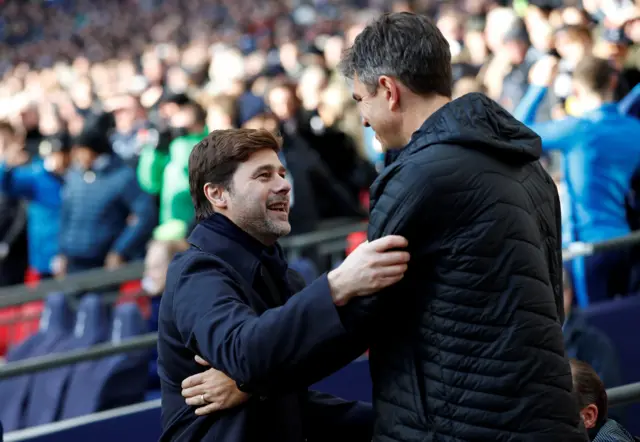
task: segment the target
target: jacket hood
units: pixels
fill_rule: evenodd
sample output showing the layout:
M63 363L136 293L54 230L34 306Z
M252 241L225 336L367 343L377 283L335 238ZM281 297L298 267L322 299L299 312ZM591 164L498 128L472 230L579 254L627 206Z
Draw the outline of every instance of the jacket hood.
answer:
M481 93L471 93L448 103L431 115L413 135L409 144L397 155L403 157L435 144L450 144L478 150L505 162L521 164L532 162L540 158L542 150L540 137L535 133L517 120L498 104Z

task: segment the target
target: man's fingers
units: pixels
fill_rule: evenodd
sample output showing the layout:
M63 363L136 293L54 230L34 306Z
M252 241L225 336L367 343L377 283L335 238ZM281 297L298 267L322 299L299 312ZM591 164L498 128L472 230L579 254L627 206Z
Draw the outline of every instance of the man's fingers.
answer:
M210 364L200 356L198 355L196 355L195 358L194 358L197 363L203 366L210 366Z
M382 278L379 280L380 288L381 289L388 287L400 281L404 276L404 274L400 275Z
M390 249L399 248L404 248L408 246L408 242L406 238L398 235L389 235L373 241L370 243L374 250L378 252L383 252Z
M194 413L199 416L210 414L219 410L220 406L216 403L210 403L205 406L197 408Z
M185 402L186 404L192 406L201 406L203 405L202 400L202 394L199 394L194 396L185 398Z
M204 385L196 385L196 386L189 388L183 389L181 393L183 397L187 398L192 397L197 397L201 395L202 394L207 393L207 391Z
M390 252L381 253L379 256L378 266L393 266L408 263L410 259L410 255L408 252L398 251Z
M202 377L202 373L200 373L189 377L184 380L183 381L181 385L182 389L187 389L191 387L193 387L202 383L203 381Z
M401 265L389 266L385 267L379 270L379 274L382 280L384 278L402 277L407 270L408 265L404 264L399 264Z

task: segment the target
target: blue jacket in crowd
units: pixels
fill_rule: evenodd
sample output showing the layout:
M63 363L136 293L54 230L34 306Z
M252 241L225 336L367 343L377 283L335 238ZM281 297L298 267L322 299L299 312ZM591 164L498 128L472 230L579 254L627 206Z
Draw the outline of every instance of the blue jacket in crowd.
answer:
M109 252L116 252L127 260L135 259L143 255L145 244L150 237L157 222L157 209L151 196L143 192L138 184L135 171L116 156L105 154L97 159L92 170L87 171L74 167L67 173L63 190L60 235L60 253L70 259L100 264Z
M28 228L29 260L30 266L41 274L52 274L51 265L53 257L57 255L60 224L61 190L63 182L60 177L46 169L42 160L36 160L30 164L11 169L0 163L0 188L2 192L14 198L29 200L27 230Z
M616 103L606 104L577 118L573 117L541 123L534 122L536 111L546 94L548 88L531 86L515 112L515 116L539 134L545 151L556 150L563 152L563 171L568 193L568 204L563 207L565 213L563 229L569 230L562 237L588 242L599 241L628 234L630 230L625 216L625 199L630 189L631 178L640 164L640 147L637 142L640 138L640 120L621 114Z

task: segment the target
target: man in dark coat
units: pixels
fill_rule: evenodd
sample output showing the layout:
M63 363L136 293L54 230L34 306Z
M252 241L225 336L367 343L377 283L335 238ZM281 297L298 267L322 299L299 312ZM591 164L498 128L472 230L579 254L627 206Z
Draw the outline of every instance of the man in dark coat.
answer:
M469 94L451 102L451 69L449 45L437 28L425 17L407 13L385 14L364 29L340 64L344 75L353 79L353 93L366 126L371 126L388 154L387 165L371 188L369 242L391 233L407 237L412 259L404 280L377 296L354 301L372 322L370 358L376 417L373 441L522 441L569 442L585 440L572 390L570 366L564 351L562 331L563 307L559 197L552 181L538 162L542 150L539 137L482 94Z
M169 268L159 316L158 368L162 391L163 441L286 442L321 441L371 441L373 417L370 405L346 401L306 390L309 386L355 359L366 350L362 333L351 329L356 312L350 308L352 298L366 296L401 280L407 267L408 253L394 249L406 247L405 238L391 236L361 245L336 269L321 277L305 288L298 275L290 271L277 240L291 230L288 220L290 184L278 156L280 144L267 130L240 129L214 132L194 147L189 160L189 173L191 193L199 223L189 237L190 249L175 258ZM232 402L237 407L207 415L196 413L196 407L206 405L212 398L203 392L187 405L181 394L181 380L204 369L195 360L196 355L237 383Z

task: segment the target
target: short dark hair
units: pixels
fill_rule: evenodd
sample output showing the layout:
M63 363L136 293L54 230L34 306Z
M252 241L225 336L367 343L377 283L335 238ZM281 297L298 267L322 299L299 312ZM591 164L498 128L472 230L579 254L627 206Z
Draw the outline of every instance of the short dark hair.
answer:
M190 191L197 219L199 221L213 214L214 210L204 194L204 185L209 183L230 189L232 178L240 163L247 161L252 154L264 149L271 149L278 153L281 148L281 143L278 137L269 131L260 129L230 129L213 131L204 139L194 146L189 158L188 168Z
M577 65L573 74L573 80L580 83L590 91L603 97L612 92L611 88L612 86L611 80L615 72L608 60L603 59L592 56L585 56Z
M608 398L604 384L595 371L588 363L571 358L570 362L573 384L573 388L580 410L591 404L595 404L598 410L598 414L596 422L596 426L600 426L607 418L608 412Z
M356 38L352 47L346 50L340 65L340 72L349 79L357 76L372 94L377 88L378 78L382 75L394 76L413 92L423 96L437 94L448 97L452 97L452 79L451 54L448 42L433 22L424 16L406 12L384 14L379 18L368 25Z

